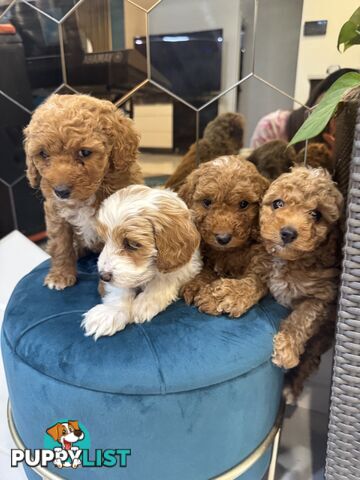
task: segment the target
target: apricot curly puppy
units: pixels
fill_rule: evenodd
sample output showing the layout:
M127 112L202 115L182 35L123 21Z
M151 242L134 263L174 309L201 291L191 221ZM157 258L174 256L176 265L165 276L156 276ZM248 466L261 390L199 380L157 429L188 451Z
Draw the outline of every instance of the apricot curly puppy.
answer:
M258 224L259 204L269 184L267 180L259 174L254 165L239 156L224 156L202 165L189 175L179 194L193 211L195 223L201 235L204 267L194 280L188 283L183 290L183 297L188 304L194 303L201 311L215 315L226 313L233 317L239 317L261 299L267 292L267 275L270 259L263 246L258 241Z
M238 154L243 145L244 121L244 117L238 113L226 113L218 116L207 125L202 139L190 146L189 150L184 157L173 174L166 182L165 187L173 190L178 191L188 175L197 167L197 157L200 164L212 160L222 155Z
M96 251L101 250L101 243L96 231L96 214L102 200L117 190L129 185L143 182L140 168L136 160L139 142L139 137L133 126L132 121L128 119L110 102L96 99L86 95L53 95L35 111L29 124L25 131L25 145L28 181L33 188L40 188L45 199L45 215L48 237L48 250L52 260L51 268L43 283L50 288L61 290L76 283L76 258L85 249Z
M328 345L333 323L339 271L338 238L338 221L342 211L343 199L327 171L321 168L317 169L294 167L291 173L284 174L272 183L263 200L260 216L261 235L267 250L273 258L269 281L269 288L276 300L283 305L292 308L292 313L281 323L279 333L275 336L274 343L273 361L276 365L289 369L298 366L302 354L304 362L299 368L291 383L296 384L297 394L302 388L302 382L317 367L319 356Z

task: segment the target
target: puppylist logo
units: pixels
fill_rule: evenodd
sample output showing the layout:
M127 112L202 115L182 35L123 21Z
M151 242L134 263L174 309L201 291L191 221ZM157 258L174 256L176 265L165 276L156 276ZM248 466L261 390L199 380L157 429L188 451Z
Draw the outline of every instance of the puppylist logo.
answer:
M75 420L60 420L46 430L43 449L11 449L11 467L18 467L19 463L23 462L30 467L34 467L38 466L47 467L49 463L53 463L58 469L67 468L75 469L79 467L127 467L128 458L131 454L131 449L95 449L94 454L90 455L90 435L84 425Z

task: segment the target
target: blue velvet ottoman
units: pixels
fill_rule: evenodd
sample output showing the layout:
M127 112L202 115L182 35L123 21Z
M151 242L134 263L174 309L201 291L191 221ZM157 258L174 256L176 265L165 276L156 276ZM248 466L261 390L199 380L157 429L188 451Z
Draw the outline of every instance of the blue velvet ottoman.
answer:
M43 263L19 282L8 305L2 330L2 350L15 426L26 448L43 448L47 429L60 420L68 419L77 420L85 429L91 453L98 449L132 449L126 467L92 467L57 469L51 464L49 469L68 479L181 480L208 480L233 467L252 452L272 428L280 404L283 374L271 362L272 340L280 322L288 312L269 297L262 301L241 318L236 320L205 315L179 301L160 314L150 323L130 326L114 336L100 338L97 342L84 336L80 326L82 314L100 300L97 291L96 257L86 257L79 262L79 277L77 285L62 292L51 291L41 285L49 267L48 262ZM270 455L269 450L241 479L261 480L268 466ZM28 478L40 478L33 471L27 469Z

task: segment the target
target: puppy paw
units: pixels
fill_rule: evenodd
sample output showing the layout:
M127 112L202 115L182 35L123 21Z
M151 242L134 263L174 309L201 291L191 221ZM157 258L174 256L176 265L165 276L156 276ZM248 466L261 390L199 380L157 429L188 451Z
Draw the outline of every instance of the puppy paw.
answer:
M232 295L223 291L222 287L215 287L213 292L213 296L217 303L217 308L219 312L225 313L232 317L238 318L248 309L247 304L249 302L244 299L239 298L239 295Z
M141 295L140 293L133 303L132 312L132 319L134 323L140 324L149 321L161 311L159 306L157 302L152 301L147 297Z
M68 273L61 273L49 272L45 278L44 282L44 286L47 286L49 289L62 290L68 287L73 286L76 282L76 275L71 273L67 274Z
M295 367L299 364L300 358L300 353L295 340L292 335L286 332L279 332L274 338L274 349L272 359L273 363L278 366L286 369L290 369Z
M94 307L84 314L84 318L80 326L85 330L85 336L94 336L94 340L96 340L102 336L112 336L117 332L123 330L129 322L129 317L118 308L110 305L99 304Z
M183 288L181 294L185 302L189 305L193 304L196 296L199 292L200 288L200 285L196 282L188 282Z
M243 315L255 302L251 302L251 295L246 295L246 285L243 285L240 280L225 279L221 279L213 283L212 288L212 294L216 301L218 306L218 311L227 314L231 317L237 318Z
M218 303L213 295L213 291L212 286L208 285L200 289L199 293L195 296L194 303L198 307L200 311L212 315L218 315L221 313L218 308Z

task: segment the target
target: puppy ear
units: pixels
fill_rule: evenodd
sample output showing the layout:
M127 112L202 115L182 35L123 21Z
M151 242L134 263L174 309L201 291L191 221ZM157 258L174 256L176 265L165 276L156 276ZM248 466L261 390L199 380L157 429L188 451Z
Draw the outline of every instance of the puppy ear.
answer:
M180 188L178 192L179 197L186 203L190 209L192 205L193 196L199 179L201 175L201 166L195 170L188 175L185 180L183 184Z
M259 198L259 202L261 203L263 197L268 189L270 185L270 183L268 179L267 179L259 173L258 173L253 183L254 185L254 190L257 194Z
M78 422L79 421L70 421L69 419L68 424L71 425L74 429L75 430L79 430L80 428Z
M200 246L200 236L191 218L191 212L184 208L173 208L171 210L162 214L155 215L152 219L154 230L155 243L158 254L157 259L157 267L160 272L164 273L168 273L177 269L189 262L196 249Z
M28 147L28 139L30 127L29 126L24 129L24 141L23 143L26 156L26 175L30 185L33 188L38 188L40 184L40 175L35 165L32 157L29 152Z
M59 425L61 428L61 424L59 423L56 424L46 430L46 434L47 432L54 440L58 440L60 438L59 429Z
M331 223L338 221L341 216L343 212L344 199L343 196L333 182L332 187L325 191L322 199L323 208L322 212L327 221Z
M135 161L137 157L139 144L140 140L140 136L135 129L133 121L125 117L123 113L118 108L114 107L108 116L105 129L106 133L110 138L112 149L110 159L113 166L116 170L124 171L128 169L131 163Z

